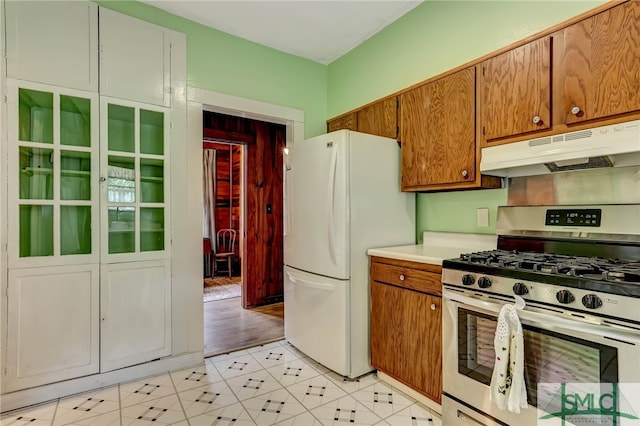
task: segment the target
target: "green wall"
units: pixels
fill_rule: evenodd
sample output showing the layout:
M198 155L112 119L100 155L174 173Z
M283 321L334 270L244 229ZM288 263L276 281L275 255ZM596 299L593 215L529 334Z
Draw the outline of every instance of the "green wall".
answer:
M204 26L140 2L115 0L96 0L99 5L174 30L185 33L187 37L187 73L189 86L256 100L303 110L305 114L305 137L312 137L326 132L327 90L327 66L302 58L275 50Z
M392 93L470 61L543 30L604 3L604 1L442 1L428 0L403 17L329 65L328 76L328 117L335 116ZM459 232L494 233L496 208L507 201L506 189L417 194L417 239L424 230ZM490 227L477 228L476 208L490 208Z

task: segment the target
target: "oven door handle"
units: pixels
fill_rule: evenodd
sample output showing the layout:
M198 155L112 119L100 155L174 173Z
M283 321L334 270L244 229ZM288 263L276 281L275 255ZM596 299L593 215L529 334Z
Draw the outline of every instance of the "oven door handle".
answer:
M526 310L518 310L518 315L521 321L547 330L561 329L574 331L591 334L615 340L634 345L640 346L640 332L618 328L609 325L599 324L578 318L565 317L553 312L547 313L540 313L531 311ZM470 306L476 308L482 312L491 314L497 317L503 305L498 303L492 303L472 297L445 290L443 291L443 297L447 303L452 302L464 306Z

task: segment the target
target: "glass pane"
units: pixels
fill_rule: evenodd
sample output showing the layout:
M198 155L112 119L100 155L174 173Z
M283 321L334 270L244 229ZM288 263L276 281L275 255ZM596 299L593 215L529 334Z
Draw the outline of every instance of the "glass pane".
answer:
M60 206L60 235L61 255L83 254L87 254L91 253L91 206Z
M107 196L108 202L135 202L136 197L135 178L135 160L131 157L108 156L108 192Z
M164 114L161 112L150 111L140 109L140 152L146 154L163 155L164 143Z
M160 160L140 158L141 179L141 201L144 202L160 203L164 202L164 170L163 166L164 162Z
M49 205L20 205L20 221L19 225L20 229L20 257L43 256L53 256L53 206Z
M53 199L53 149L47 149L24 147L19 147L19 167L20 199Z
M25 89L19 89L19 140L26 141L46 143L53 143L53 94L51 93Z
M141 230L140 243L140 251L155 251L164 250L164 208L140 208L140 226Z
M91 160L89 152L60 150L61 164L61 172L60 195L62 200L91 200Z
M60 95L60 143L66 145L91 147L91 103L89 99Z
M135 141L134 120L134 108L110 104L108 106L108 149L111 151L134 152Z
M109 240L109 253L127 253L135 251L135 207L108 207L108 214Z

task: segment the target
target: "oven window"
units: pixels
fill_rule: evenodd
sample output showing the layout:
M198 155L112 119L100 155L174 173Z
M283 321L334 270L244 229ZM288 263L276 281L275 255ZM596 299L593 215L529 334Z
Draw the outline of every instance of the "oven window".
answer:
M617 349L611 347L523 324L525 353L525 378L529 405L537 406L537 383L611 383L618 382L618 358ZM458 307L458 372L479 382L490 385L495 356L493 343L498 318Z

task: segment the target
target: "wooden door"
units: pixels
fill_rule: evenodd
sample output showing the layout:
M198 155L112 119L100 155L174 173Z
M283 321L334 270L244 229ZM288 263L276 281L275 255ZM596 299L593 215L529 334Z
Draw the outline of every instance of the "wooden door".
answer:
M284 175L283 151L286 141L286 126L210 112L204 112L204 136L207 141L212 140L240 143L244 145L244 228L241 245L243 288L243 307L248 308L283 301L283 179Z
M372 104L357 111L357 131L395 139L397 136L397 97L392 97Z
M434 296L373 281L371 288L371 362L374 367L428 396L439 403L441 399L441 297Z
M481 98L481 125L485 141L551 128L551 110L550 37L544 37L489 59L481 64L480 88Z
M475 181L476 148L475 131L475 68L472 67L455 73L441 79L423 85L401 95L401 110L402 172L402 190L426 189L431 185L453 184Z
M640 110L640 1L630 1L572 25L560 31L554 39L554 77L556 101L554 105L558 110L559 118L562 123L571 124Z

